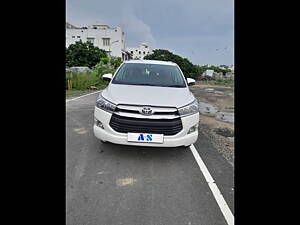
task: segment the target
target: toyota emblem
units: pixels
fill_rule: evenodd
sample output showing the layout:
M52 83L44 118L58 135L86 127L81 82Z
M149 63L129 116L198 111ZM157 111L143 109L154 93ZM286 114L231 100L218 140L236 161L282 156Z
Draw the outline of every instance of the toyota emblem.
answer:
M143 107L141 111L140 112L141 114L146 115L152 115L153 113L152 109L149 107Z

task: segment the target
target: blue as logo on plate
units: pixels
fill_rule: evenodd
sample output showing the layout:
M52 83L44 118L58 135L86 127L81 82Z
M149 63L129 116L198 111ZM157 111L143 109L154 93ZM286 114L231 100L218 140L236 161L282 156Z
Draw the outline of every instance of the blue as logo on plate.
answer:
M146 141L152 141L152 134L147 134L146 137L143 136L145 135L141 134L140 134L138 138L138 141L144 141L144 139L146 139Z

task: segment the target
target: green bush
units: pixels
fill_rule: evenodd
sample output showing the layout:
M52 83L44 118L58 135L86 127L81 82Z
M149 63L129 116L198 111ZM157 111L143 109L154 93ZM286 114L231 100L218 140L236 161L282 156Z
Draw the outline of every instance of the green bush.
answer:
M103 59L102 57L100 61L104 63L104 64L108 64L110 60L109 59L108 57L104 57Z
M122 61L121 57L111 57L110 62L110 63L114 68L115 69L116 69L121 65Z
M95 86L99 88L104 88L107 86L108 82L102 80L102 76L105 74L109 73L114 74L116 70L118 67L122 62L121 58L117 57L112 57L111 59L107 58L103 58L96 64L91 72L83 72L79 73L71 72L73 73L67 72L66 75L66 90L68 87L67 79L72 81L72 89L77 90L84 90L88 89L92 86Z
M101 60L94 68L93 72L97 75L98 78L100 78L105 74L110 73L114 74L115 70L116 70L110 63L104 64L103 60L102 62Z
M73 72L72 74L68 73L66 73L66 78L68 81L68 79L72 81L72 89L79 90L84 90L88 89L92 86L95 86L99 88L105 88L108 82L102 80L102 75L109 73L110 73L114 74L115 70L116 70L112 64L108 61L106 65L102 59L94 68L91 72L85 72L77 73ZM67 81L66 82L66 89L67 87Z

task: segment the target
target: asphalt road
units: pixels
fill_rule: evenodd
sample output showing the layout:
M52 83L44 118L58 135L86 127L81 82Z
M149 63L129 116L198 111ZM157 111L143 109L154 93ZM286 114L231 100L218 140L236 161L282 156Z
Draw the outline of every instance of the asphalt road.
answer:
M93 94L66 103L66 138L66 224L71 225L175 225L220 225L227 224L223 214L190 149L186 148L157 148L125 146L106 143L102 143L94 137L92 128L94 104L98 94ZM194 145L222 194L232 213L234 214L234 169L199 131L199 138Z

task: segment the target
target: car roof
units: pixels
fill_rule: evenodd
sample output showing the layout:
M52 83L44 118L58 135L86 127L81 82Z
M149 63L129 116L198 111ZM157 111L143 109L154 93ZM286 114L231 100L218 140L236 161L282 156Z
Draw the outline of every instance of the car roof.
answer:
M177 64L173 62L168 61L152 60L127 60L129 61L124 61L124 63L132 63L147 64L152 64L165 65L169 65L176 66Z

